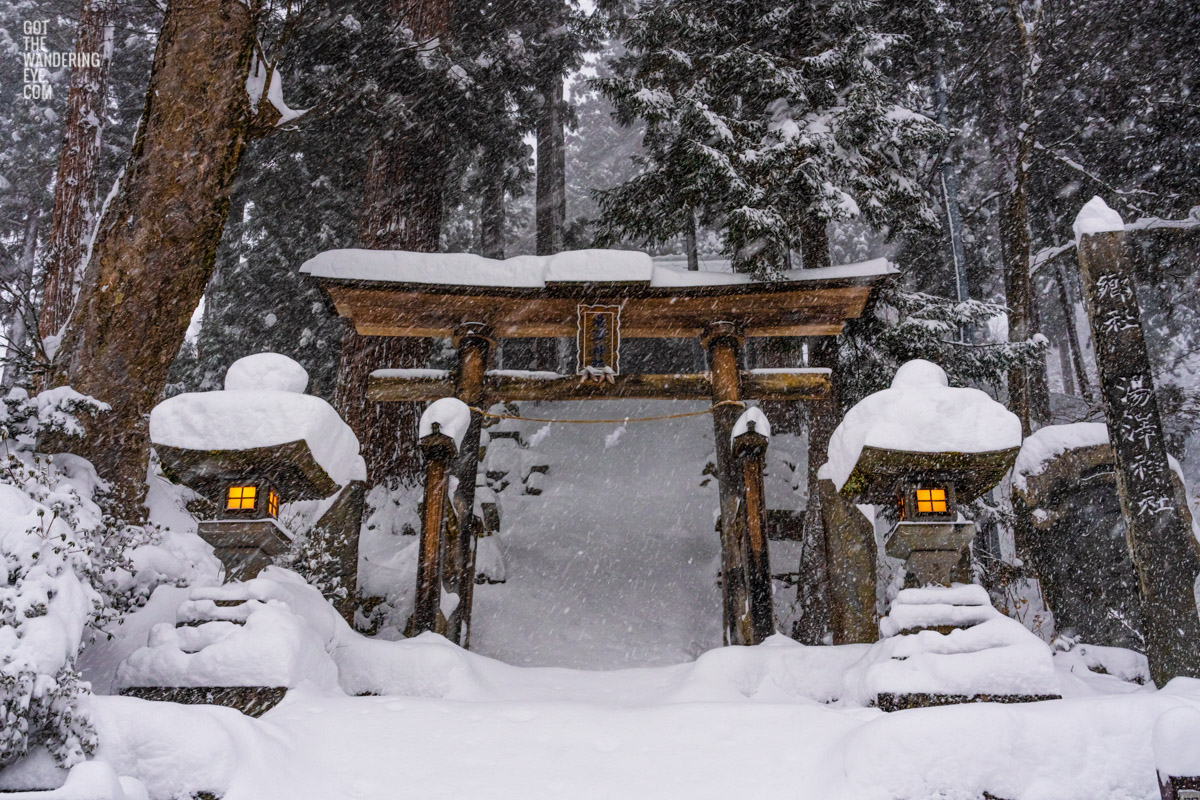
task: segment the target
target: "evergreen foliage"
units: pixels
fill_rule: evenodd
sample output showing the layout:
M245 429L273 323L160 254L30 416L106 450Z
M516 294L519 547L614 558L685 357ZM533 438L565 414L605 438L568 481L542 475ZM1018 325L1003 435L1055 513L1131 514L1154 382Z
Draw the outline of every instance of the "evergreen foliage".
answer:
M644 7L622 24L629 52L614 65L615 76L596 82L617 108L619 121L628 124L641 119L646 125L641 173L620 187L598 194L604 217L601 241L629 237L654 243L685 232L692 214L723 230L725 251L738 270L765 276L791 267L791 253L806 226L823 230L826 222L859 218L898 231L932 223L934 218L915 174L916 163L941 136L937 124L901 105L898 89L887 74L887 52L893 39L876 29L873 2L854 0L779 5L772 2L710 3L699 0L669 0Z

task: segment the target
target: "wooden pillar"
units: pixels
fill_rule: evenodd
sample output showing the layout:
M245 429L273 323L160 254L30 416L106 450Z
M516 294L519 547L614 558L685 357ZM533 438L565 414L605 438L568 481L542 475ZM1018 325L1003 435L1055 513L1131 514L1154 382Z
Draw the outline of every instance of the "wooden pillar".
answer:
M732 455L741 463L743 494L743 541L751 639L747 644L758 644L775 633L775 624L766 527L766 506L763 471L768 438L755 430L756 422L750 419L747 423L747 431L736 437L732 444Z
M737 523L740 485L732 454L731 433L742 408L733 403L739 400L739 351L742 339L741 332L734 323L718 322L707 326L702 340L708 350L712 380L713 417L717 476L719 488L722 559L722 577L724 639L726 644L744 644L750 641L748 601L743 554Z
M1086 305L1093 336L1108 431L1115 458L1117 484L1131 557L1137 573L1144 612L1147 654L1152 678L1160 686L1177 675L1200 677L1200 624L1193 587L1200 567L1195 540L1175 497L1152 373L1145 344L1123 228L1080 236L1078 247ZM1115 213L1103 206L1114 224L1121 222Z
M470 424L462 440L452 471L458 482L452 501L459 521L458 535L452 545L450 569L445 570L448 587L459 595L459 604L447 622L447 637L464 647L468 645L474 582L475 539L478 533L478 521L474 514L474 505L482 424L482 415L473 409ZM458 351L459 362L454 396L472 408L480 408L484 401L484 381L493 344L490 328L484 324L471 322L462 324L455 332L454 343Z
M435 421L432 433L420 439L420 448L425 461L426 473L419 560L418 559L416 595L413 615L404 634L410 636L437 629L442 581L441 558L442 533L446 520L446 502L451 464L456 455L454 440L439 431L439 425Z

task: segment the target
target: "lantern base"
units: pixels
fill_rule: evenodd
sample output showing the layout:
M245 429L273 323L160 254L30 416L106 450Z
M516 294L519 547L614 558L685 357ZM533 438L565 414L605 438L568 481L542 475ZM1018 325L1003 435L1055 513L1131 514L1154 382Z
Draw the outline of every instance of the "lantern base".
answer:
M290 535L273 518L248 520L213 520L199 523L197 533L214 548L215 554L225 568L224 582L246 580L256 577L262 569L274 563L275 557L287 552L292 544Z
M891 557L905 560L905 588L933 585L949 586L957 582L964 583L969 581L967 558L970 543L975 537L975 527L973 522L913 522L901 521L895 528L887 540L885 551Z
M286 687L235 686L231 687L128 687L120 691L121 696L132 696L147 700L197 705L217 705L233 708L251 717L259 717L281 702L287 691Z

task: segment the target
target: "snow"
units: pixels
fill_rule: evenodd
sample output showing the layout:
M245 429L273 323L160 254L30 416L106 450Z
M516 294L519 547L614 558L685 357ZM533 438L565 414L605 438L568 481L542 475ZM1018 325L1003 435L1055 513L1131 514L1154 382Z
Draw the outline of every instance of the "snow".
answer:
M227 369L223 387L228 391L241 391L270 390L303 394L307 389L309 378L307 371L297 362L290 358L276 353L260 353L238 359Z
M1123 221L1119 213L1110 208L1099 196L1095 196L1085 204L1076 217L1073 224L1073 229L1077 246L1083 236L1111 232L1122 232L1125 228Z
M519 256L503 260L488 259L472 254L343 249L323 252L303 264L300 271L320 278L433 285L452 285L497 288L541 288L554 283L601 282L627 282L648 283L653 287L743 285L761 282L748 275L722 271L691 271L653 262L644 252L611 250L566 251L550 256ZM780 273L779 280L797 282L875 277L897 273L895 266L883 258L861 263Z
M771 426L765 414L757 407L750 407L740 415L734 425L731 434L731 442L749 431L750 423L754 423L754 432L769 439L771 435Z
M1200 709L1182 707L1165 712L1155 724L1153 739L1157 770L1162 777L1200 777Z
M308 681L329 689L336 685L338 671L330 655L343 622L318 592L293 573L277 567L266 567L255 580L221 586L194 588L177 612L177 623L159 623L150 630L147 646L133 652L119 667L116 684L121 687L150 686L205 687L222 686L247 686L290 687ZM215 601L241 601L237 607L217 606Z
M99 760L144 783L151 797L186 796L202 789L228 800L346 800L395 795L536 800L557 798L787 796L853 800L935 797L976 800L985 793L1014 800L1089 800L1094 797L1157 799L1153 730L1165 711L1200 706L1200 681L1178 679L1159 691L1081 669L1079 658L1052 658L1050 687L1069 699L1021 705L980 704L885 714L862 703L859 677L880 677L877 645L806 647L777 635L758 647L720 646L719 541L713 527L717 488L699 473L713 449L711 419L694 417L636 426L610 451L602 447L610 425L556 425L535 450L517 449L524 462L550 465L542 496L520 495L520 477L503 496L501 532L487 539L503 557L507 583L476 585L470 653L431 633L400 642L357 635L304 587L208 590L207 599L255 598L250 614L213 606L203 612L253 619L266 606L286 611L313 646L308 668L291 670L294 684L281 704L257 720L214 706L183 706L101 695L88 701L100 736ZM960 682L975 668L1029 688L1023 666L1041 681L1049 650L988 617L972 629L984 650L962 654L924 646L918 656ZM416 536L397 536L399 520L413 518L420 489L387 499L374 492L363 544L364 574L383 584L414 586L415 565L393 570L415 550ZM538 417L615 419L701 409L700 402L601 401L524 407ZM899 605L916 614L956 607L978 614L987 598L976 586L904 594ZM505 420L501 426L530 440L541 424ZM162 619L163 602L135 613L126 624L146 631L141 613ZM1133 655L1121 650L1080 659L1112 665ZM487 452L503 454L516 441L494 437ZM787 562L772 542L773 567ZM262 576L283 587L279 570ZM323 673L333 661L336 685Z
M389 368L375 370L370 374L370 378L384 378L410 380L442 380L449 379L450 371L442 369L420 368Z
M1021 624L992 608L987 593L981 586L960 584L950 587L932 587L900 590L887 616L880 620L880 631L886 637L872 646L865 657L846 674L845 696L865 705L880 693L921 693L959 695L992 694L1059 695L1059 683L1048 646ZM946 625L963 626L945 634L926 628ZM900 635L913 629L918 632Z
M550 256L519 256L503 260L490 259L470 254L419 253L402 251L343 249L323 252L301 266L301 272L324 278L421 284L517 288L543 288L550 282L627 281L645 281L650 279L652 265L648 255L633 251L601 250L566 251Z
M1177 679L1164 690L1015 705L978 704L885 714L842 698L839 678L869 651L869 645L806 647L777 635L758 647L717 648L687 663L603 672L515 667L460 649L432 633L398 643L366 638L344 631L336 651L341 689L324 690L308 684L291 689L281 704L257 720L225 708L154 703L125 697L96 697L89 702L100 733L99 760L142 782L152 797L178 796L204 789L228 800L275 798L334 800L387 796L400 786L414 796L528 799L633 797L712 798L746 795L811 797L826 800L891 800L898 797L978 798L986 791L996 797L1071 800L1095 797L1157 799L1155 723L1200 702L1200 681Z
M321 398L278 389L228 390L181 394L163 401L151 411L149 427L150 437L153 444L191 450L237 450L276 446L299 440L306 441L315 461L336 483L344 485L353 480L365 479L365 467L355 435L328 403ZM278 373L270 373L275 381L279 379ZM235 374L235 386L242 376Z
M980 453L1010 449L1021 445L1021 426L1018 418L984 392L977 389L950 387L944 370L935 364L918 358L899 367L890 388L866 397L849 410L830 438L827 475L839 490L849 477L864 447L926 453L945 452Z
M144 785L134 778L119 776L107 762L88 761L76 765L67 773L64 784L50 791L13 792L4 795L12 800L150 800Z
M419 437L423 438L432 434L434 423L439 426L439 432L453 439L456 449L461 446L461 442L471 423L471 411L469 406L456 398L448 397L433 401L421 415L419 426Z
M1027 489L1027 478L1042 474L1053 460L1069 450L1100 445L1106 445L1110 442L1106 423L1079 422L1066 424L1045 426L1034 432L1022 442L1020 451L1014 464L1012 483L1019 492Z

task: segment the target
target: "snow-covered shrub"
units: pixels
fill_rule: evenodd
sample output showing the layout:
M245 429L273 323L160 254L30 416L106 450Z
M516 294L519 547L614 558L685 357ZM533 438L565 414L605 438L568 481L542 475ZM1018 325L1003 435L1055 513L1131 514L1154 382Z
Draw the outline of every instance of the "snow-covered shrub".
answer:
M101 410L104 405L64 387L31 398L22 389L13 389L0 406L0 767L17 759L34 746L45 745L64 766L81 761L96 745L95 732L78 699L89 690L75 669L75 659L87 636L115 620L153 587L139 587L131 578L134 569L127 555L133 547L153 539L153 530L120 522L102 508L107 487L88 461L68 453L46 456L32 451L37 434L51 431L75 435L83 432L74 414L86 408Z

